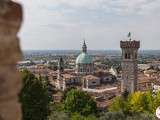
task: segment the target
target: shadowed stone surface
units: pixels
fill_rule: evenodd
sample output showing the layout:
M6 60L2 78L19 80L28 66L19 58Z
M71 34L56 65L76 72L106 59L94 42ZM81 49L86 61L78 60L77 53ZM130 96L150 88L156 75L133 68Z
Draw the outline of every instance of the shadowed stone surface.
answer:
M21 82L19 74L16 69L16 64L21 58L21 52L19 44L19 40L17 36L17 34L21 26L22 20L22 9L20 5L16 3L12 2L8 0L0 0L0 11L4 11L0 13L0 61L0 120L21 120L21 112L20 105L18 102L18 94L20 90L21 86Z

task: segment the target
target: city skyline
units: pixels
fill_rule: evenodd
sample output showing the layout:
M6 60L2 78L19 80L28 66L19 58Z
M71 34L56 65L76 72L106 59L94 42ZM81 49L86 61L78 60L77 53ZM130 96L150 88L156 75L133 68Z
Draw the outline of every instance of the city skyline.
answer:
M132 32L133 39L140 40L141 42L141 49L159 49L159 43L160 34L158 33L158 29L160 26L159 19L160 21L160 16L157 11L160 10L160 1L156 0L136 0L132 1L126 0L115 0L117 1L101 0L83 0L80 1L76 0L45 0L47 1L37 0L32 1L24 0L17 0L23 4L24 8L24 22L21 30L19 34L21 41L22 50L80 50L84 37L88 46L88 50L121 50L119 45L121 40L126 40L128 32Z

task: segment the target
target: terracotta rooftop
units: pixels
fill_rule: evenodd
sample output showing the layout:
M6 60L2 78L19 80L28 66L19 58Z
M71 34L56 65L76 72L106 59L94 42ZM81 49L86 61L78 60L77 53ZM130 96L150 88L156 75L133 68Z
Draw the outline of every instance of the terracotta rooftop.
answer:
M151 70L147 70L143 72L146 74L148 74L157 73L157 71L155 70L149 69Z
M83 78L88 80L92 80L99 79L99 78L93 75L86 75L88 76L84 76Z
M74 77L77 77L70 74L63 74L63 77L66 79L76 78Z
M144 83L149 82L153 82L153 79L144 75L145 74L139 74L138 77L138 83Z
M95 75L98 77L102 77L111 75L108 71L104 71L101 70L97 71L96 70Z

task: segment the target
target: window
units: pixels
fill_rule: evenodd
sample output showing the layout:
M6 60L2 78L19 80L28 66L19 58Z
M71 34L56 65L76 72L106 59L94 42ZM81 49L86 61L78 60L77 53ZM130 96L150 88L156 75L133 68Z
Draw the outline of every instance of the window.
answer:
M127 59L127 55L128 56L126 52L125 54L125 59Z
M95 80L93 83L92 81L92 84L96 84Z
M125 59L131 59L131 54L129 53L125 53Z

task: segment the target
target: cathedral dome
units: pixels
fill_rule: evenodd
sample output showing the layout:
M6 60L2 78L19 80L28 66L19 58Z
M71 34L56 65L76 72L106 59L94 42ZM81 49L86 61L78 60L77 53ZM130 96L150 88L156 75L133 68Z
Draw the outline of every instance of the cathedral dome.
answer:
M76 73L83 75L81 74L85 75L88 74L92 74L94 70L94 65L92 60L92 56L90 56L87 52L87 46L85 42L85 40L82 47L82 50L81 55L80 53L76 60Z
M76 64L91 64L92 62L92 57L86 53L84 52L83 52L77 57L76 62Z

